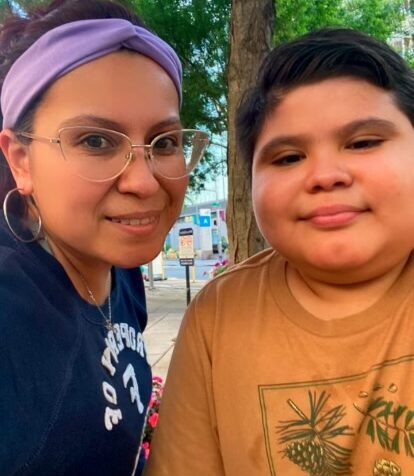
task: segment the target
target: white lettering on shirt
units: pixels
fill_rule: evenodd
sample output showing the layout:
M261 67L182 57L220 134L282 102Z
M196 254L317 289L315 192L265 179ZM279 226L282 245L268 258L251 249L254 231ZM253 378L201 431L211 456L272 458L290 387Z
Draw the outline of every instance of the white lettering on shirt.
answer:
M115 376L119 362L119 354L125 349L130 349L137 352L143 358L145 358L145 348L142 333L136 331L134 327L130 326L126 323L116 323L108 333L105 340L106 346L101 357L101 364L108 372L111 378ZM109 431L122 420L122 411L117 407L118 401L116 389L105 380L102 384L102 392L108 404L105 409L105 413L104 418L105 428ZM122 377L125 390L129 387L131 403L136 403L137 409L141 415L144 411L144 406L141 400L138 383L133 365L129 363L126 368Z
M104 381L102 385L103 387L103 392L105 397L108 402L117 405L117 396L115 388L113 387L108 383Z
M111 355L110 348L106 347L102 355L101 362L103 366L107 369L111 376L112 377L115 375L116 369L113 365L111 361Z
M120 409L112 409L108 407L106 407L105 412L105 428L109 431L113 430L113 426L118 424L121 419L122 421L122 413Z
M144 357L145 353L144 352L144 343L143 338L141 333L139 333L137 334L136 345L136 352L142 357Z
M126 389L130 380L132 384L130 390L131 402L137 401L137 407L140 414L142 414L144 410L144 406L141 401L140 397L138 384L133 366L129 364L126 369L123 375L123 380L124 386Z
M131 346L131 350L135 351L136 349L136 337L135 330L133 327L129 327L129 339Z

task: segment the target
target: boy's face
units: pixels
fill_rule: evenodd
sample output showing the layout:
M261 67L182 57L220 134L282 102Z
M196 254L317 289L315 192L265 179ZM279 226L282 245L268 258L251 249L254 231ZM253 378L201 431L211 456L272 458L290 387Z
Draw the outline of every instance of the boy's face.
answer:
M259 226L267 241L300 270L317 278L334 282L352 283L379 276L404 260L414 247L414 130L408 118L398 108L388 92L356 78L344 77L298 87L287 94L265 121L256 143L252 167L253 204Z

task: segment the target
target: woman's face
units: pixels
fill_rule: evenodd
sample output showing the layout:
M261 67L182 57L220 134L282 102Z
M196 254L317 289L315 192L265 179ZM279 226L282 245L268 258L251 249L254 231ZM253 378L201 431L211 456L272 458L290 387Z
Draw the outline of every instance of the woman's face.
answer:
M148 262L159 253L166 235L180 213L188 178L170 180L153 174L142 149L135 149L135 158L120 176L108 182L91 182L76 176L70 163L63 158L58 145L34 141L27 148L30 167L30 181L33 194L42 218L44 228L50 239L66 254L78 260L107 263L125 267L131 267ZM134 144L149 144L157 134L180 128L178 94L169 76L160 66L150 59L137 53L123 51L108 55L81 66L59 79L49 88L35 114L33 133L56 138L59 128L79 125L109 128L128 135Z

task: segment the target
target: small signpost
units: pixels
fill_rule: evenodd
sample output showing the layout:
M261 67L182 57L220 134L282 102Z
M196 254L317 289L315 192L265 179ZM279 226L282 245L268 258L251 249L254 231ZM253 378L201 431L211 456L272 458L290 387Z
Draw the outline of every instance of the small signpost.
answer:
M191 302L190 278L190 274L189 270L190 266L194 266L194 245L193 228L182 228L179 232L179 262L181 266L185 266L186 278L186 283L187 305Z

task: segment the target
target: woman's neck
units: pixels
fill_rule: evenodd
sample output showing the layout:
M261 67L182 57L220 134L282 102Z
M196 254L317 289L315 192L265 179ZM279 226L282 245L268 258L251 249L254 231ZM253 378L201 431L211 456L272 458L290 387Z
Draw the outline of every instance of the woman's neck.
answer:
M61 264L76 290L82 298L91 303L91 292L97 304L102 305L109 295L111 286L111 281L110 277L111 265L91 259L88 260L83 257L78 257L76 253L72 252L56 244L49 235L45 240L50 251L57 260Z
M361 312L367 309L380 299L391 287L400 275L407 261L408 258L379 276L368 280L352 284L340 284L321 281L312 277L308 274L302 272L290 264L287 267L287 282L291 292L298 302L309 312L319 318L325 320L331 320L341 318Z

